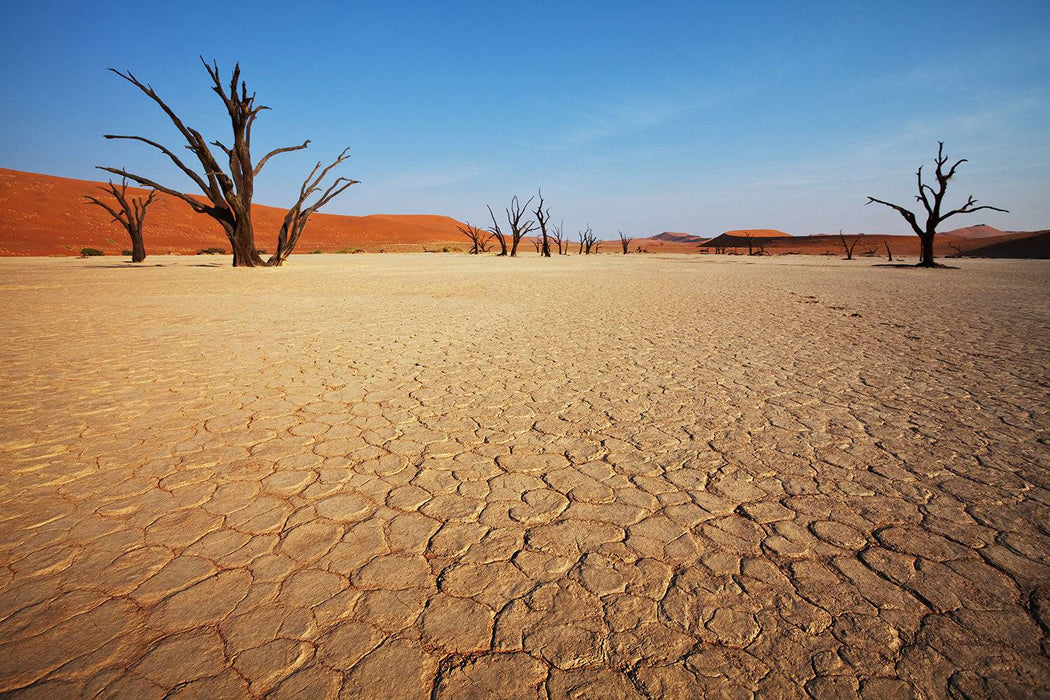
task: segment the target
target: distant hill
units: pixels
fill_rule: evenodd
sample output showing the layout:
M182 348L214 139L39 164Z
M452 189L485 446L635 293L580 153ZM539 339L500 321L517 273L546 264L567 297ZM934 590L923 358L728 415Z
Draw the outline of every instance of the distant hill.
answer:
M977 225L966 227L944 232L939 235L962 239L978 239L1000 237L1008 234L1008 233L984 224L977 224Z
M659 241L672 243L697 244L702 243L709 239L684 232L664 232L642 240Z
M102 209L85 203L83 195L98 194L100 183L4 169L0 169L0 255L75 255L84 247L96 248L113 255L131 247L125 232ZM378 250L416 250L443 245L467 246L467 241L458 231L459 221L446 216L424 215L388 215L350 216L314 214L296 249L300 253L318 250L333 252L349 249ZM209 217L194 213L184 202L159 193L148 211L144 231L147 253L193 253L206 248L221 248L228 251L229 244L220 226ZM272 251L285 210L256 204L253 208L257 247ZM148 191L130 187L128 191L140 195ZM344 197L353 198L353 188Z

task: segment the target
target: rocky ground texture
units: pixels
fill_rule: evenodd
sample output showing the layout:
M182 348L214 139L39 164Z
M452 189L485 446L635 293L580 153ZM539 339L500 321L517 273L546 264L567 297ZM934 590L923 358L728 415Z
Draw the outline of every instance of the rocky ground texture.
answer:
M1026 696L1050 689L1050 376L1050 263L963 260L958 270L898 270L828 260L621 256L508 259L422 255L298 256L280 270L234 270L215 258L151 258L136 268L115 259L0 259L0 691L19 697L351 697L468 698L774 696L851 697Z

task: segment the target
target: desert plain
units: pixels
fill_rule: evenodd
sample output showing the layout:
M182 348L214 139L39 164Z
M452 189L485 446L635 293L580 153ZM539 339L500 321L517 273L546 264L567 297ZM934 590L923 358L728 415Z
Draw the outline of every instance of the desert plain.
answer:
M896 269L827 259L636 255L503 258L407 254L295 256L281 269L232 269L225 258L152 256L139 267L111 257L0 259L0 691L18 697L319 697L434 698L807 697L1033 696L1050 689L1050 408L1050 262L960 259L955 270Z

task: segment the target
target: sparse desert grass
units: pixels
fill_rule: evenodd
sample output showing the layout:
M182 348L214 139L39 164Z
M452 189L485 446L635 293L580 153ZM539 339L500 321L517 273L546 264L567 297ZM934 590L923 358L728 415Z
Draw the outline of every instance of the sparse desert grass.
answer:
M1046 645L1048 506L1050 262L958 260L958 270L897 269L819 258L629 255L507 258L418 254L291 257L287 268L260 275L173 257L134 271L92 260L0 259L0 426L0 551L6 566L0 584L0 690L66 697L182 692L210 697L276 694L454 698L524 689L559 698L580 687L593 697L689 697L763 691L772 697L997 695L1035 696L1050 684ZM84 313L85 298L107 314Z

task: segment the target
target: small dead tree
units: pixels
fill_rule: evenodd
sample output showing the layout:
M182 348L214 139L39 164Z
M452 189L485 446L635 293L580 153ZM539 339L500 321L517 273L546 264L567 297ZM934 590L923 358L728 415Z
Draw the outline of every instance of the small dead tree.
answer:
M320 163L305 180L299 198L285 217L284 243L269 260L262 260L255 244L252 211L254 182L267 162L274 156L307 148L310 142L272 150L255 163L251 153L251 129L258 115L269 107L257 105L255 93L248 94L245 82L240 80L240 66L236 64L228 84L224 84L217 62L210 64L200 58L212 82L211 88L220 98L229 115L233 139L230 147L217 140L209 142L195 129L186 125L149 85L141 82L130 72L111 71L137 88L165 113L186 142L186 147L199 162L199 171L184 163L174 151L159 143L141 136L106 134L105 139L133 140L149 145L162 153L202 191L204 201L126 170L105 167L101 169L170 195L187 203L194 212L209 216L221 226L231 245L234 266L252 267L281 264L287 257L311 214L355 182L342 178L323 190L319 204L305 206L305 197L321 191L322 178L347 157L345 151L315 179ZM218 148L229 162L225 170L208 145Z
M864 235L863 233L854 235L851 240L848 241L841 228L839 231L839 237L844 249L846 257L845 260L852 260L854 250L857 244L863 239Z
M151 190L146 199L129 197L127 191L127 178L122 178L119 188L110 180L107 185L100 188L112 196L116 203L116 207L91 195L85 196L89 203L96 205L104 209L113 217L112 222L119 222L130 236L132 244L132 262L137 263L141 262L145 259L146 254L142 232L143 224L147 209L154 199L157 190Z
M589 224L584 232L579 232L580 250L580 254L590 255L592 252L597 253L598 241Z
M892 252L888 243L884 241L884 242L888 257L888 262L892 262L893 260Z
M506 234L503 233L499 224L490 206L488 208L492 222L493 222L491 227L489 227L489 232L492 234L490 238L495 238L500 246L500 252L497 256L507 256L508 250L506 240Z
M464 226L459 226L457 230L470 240L471 244L470 254L477 255L486 251L488 240L491 236L485 231L479 227L471 225L468 221Z
M567 254L568 246L568 241L565 240L563 236L563 222L559 225L552 225L550 236L552 242L556 245L559 256Z
M943 142L938 142L938 152L935 162L936 166L935 173L936 189L930 185L923 182L921 165L916 172L918 194L915 199L922 204L926 214L926 222L924 226L919 225L916 214L901 206L869 196L866 204L878 203L896 210L905 220L919 237L921 242L920 267L935 267L934 254L934 240L939 225L949 217L959 214L967 214L985 209L1007 213L1008 210L988 205L974 206L978 202L972 195L968 196L967 202L957 209L942 213L942 207L948 184L960 165L969 161L960 159L945 172L944 167L949 159L943 155Z
M744 241L747 246L748 250L748 256L753 255L753 243L755 238L754 233L749 231L745 231L743 237Z
M547 227L550 217L550 208L544 209L544 201L541 190L538 192L539 200L537 208L534 212L541 233L540 242L538 249L542 257L551 257L550 246L550 241Z
M542 242L540 238L536 237L531 237L533 238L528 239L532 245L536 253L541 253L542 247Z
M618 235L623 254L626 255L629 253L629 248L630 244L634 239L621 231L618 231Z
M344 149L334 161L322 169L322 163L318 161L301 187L299 197L285 215L278 237L278 243L275 252L266 263L271 266L280 266L293 251L306 227L309 217L318 210L351 186L360 182L348 178L340 177L335 180L322 191L321 185L330 172L349 157L349 149ZM314 193L320 193L319 197L311 204L306 203Z
M530 220L522 220L534 198L530 198L524 205L519 204L518 197L514 196L509 207L506 210L506 214L511 233L511 243L510 256L515 258L518 246L522 238L536 229L536 223Z

